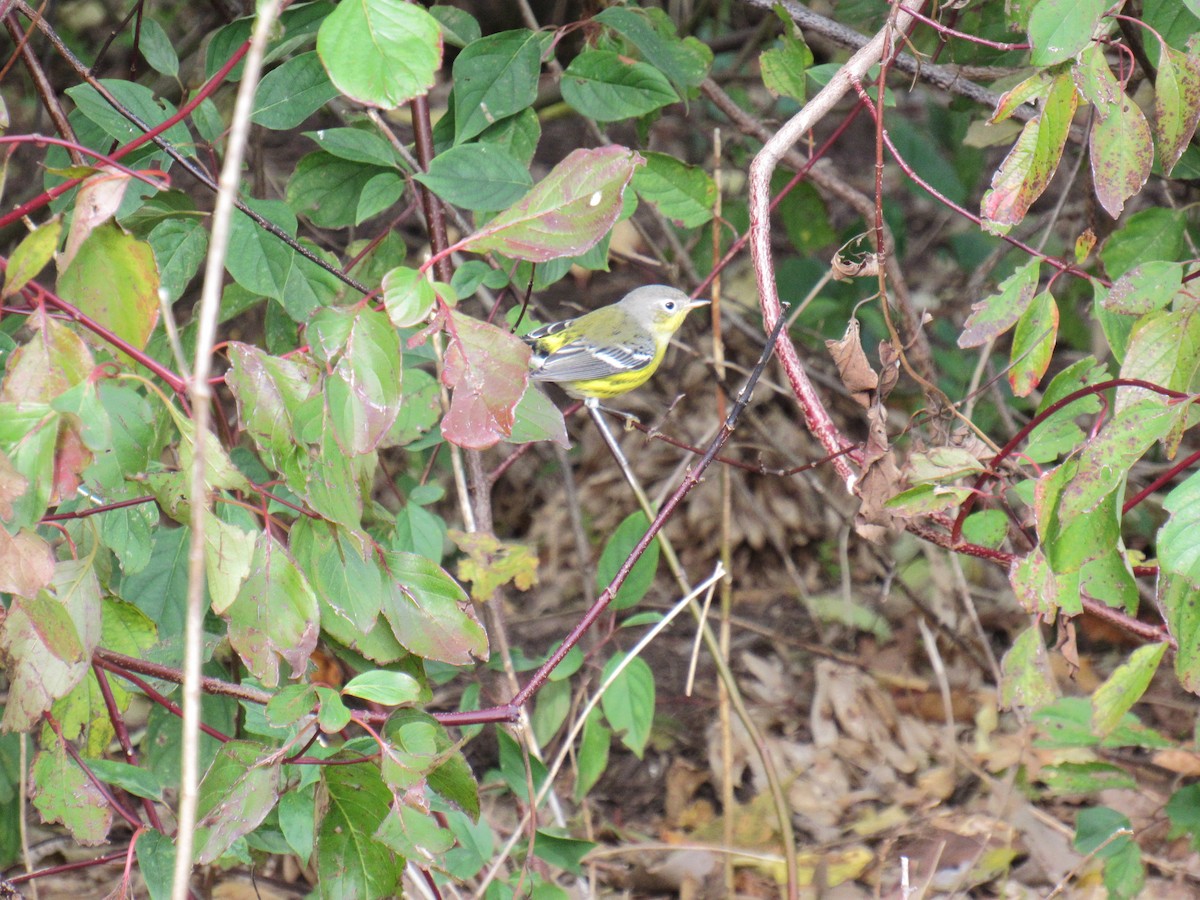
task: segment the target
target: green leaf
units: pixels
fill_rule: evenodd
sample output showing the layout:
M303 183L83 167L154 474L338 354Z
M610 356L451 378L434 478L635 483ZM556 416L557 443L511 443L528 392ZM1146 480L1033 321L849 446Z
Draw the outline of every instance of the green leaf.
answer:
M640 759L648 742L653 722L655 702L655 684L653 672L639 656L631 660L629 664L606 689L602 699L602 707L608 722L621 738L622 743ZM601 680L605 680L627 656L622 651L609 658L603 669Z
M1191 845L1194 851L1200 847L1200 783L1195 783L1177 789L1166 803L1164 810L1171 822L1171 829L1167 839L1174 839L1186 834L1192 835Z
M776 5L775 11L783 23L784 32L780 40L780 46L766 50L760 56L760 67L764 85L774 96L786 96L803 103L807 96L806 72L813 65L813 55L796 26L781 5Z
M155 830L149 830L141 835L136 846L137 859L139 871L145 881L151 900L168 900L171 896L171 890L174 864L176 856L175 846L171 838Z
M1158 579L1157 596L1159 608L1163 610L1169 632L1178 642L1179 648L1175 658L1175 672L1182 686L1193 693L1200 693L1200 610L1196 602L1196 588L1185 575L1179 575L1165 569ZM1179 553L1176 548L1171 553Z
M1002 660L1001 703L1006 708L1020 707L1026 710L1037 710L1056 700L1057 690L1039 627L1035 625L1022 631L1013 642L1011 647Z
M159 275L151 245L130 236L113 222L96 227L81 246L68 267L58 278L58 291L64 299L138 349L144 349L159 317L158 285Z
M423 687L416 679L404 672L379 670L375 670L355 676L342 689L342 693L387 706L396 706L418 702L423 695Z
M145 16L140 19L139 49L149 65L156 71L171 78L177 78L179 70L179 60L171 40L155 18Z
M1165 406L1161 400L1144 400L1129 405L1108 421L1082 450L1075 475L1063 489L1057 514L1064 520L1091 511L1127 477L1129 469L1157 441L1167 434L1185 408L1176 406Z
M319 109L340 94L326 73L316 52L311 51L291 58L264 76L255 95L255 106L250 118L254 123L273 130L285 130L297 127Z
M594 842L555 835L543 829L537 829L532 851L536 857L551 865L576 875L582 875L582 858L598 845Z
M716 184L702 169L687 165L666 154L649 152L643 155L647 164L635 172L632 185L641 199L652 204L665 216L681 227L696 228L711 220L716 199Z
M1093 794L1102 790L1138 789L1136 779L1120 767L1105 763L1067 763L1042 767L1039 778L1051 793L1059 796Z
M505 438L506 442L515 444L546 440L551 441L566 449L570 446L562 413L543 392L531 383L524 392L514 411L514 421L511 433Z
M1182 575L1196 588L1200 590L1200 543L1195 540L1200 523L1200 473L1193 473L1183 482L1171 490L1163 502L1163 508L1170 516L1157 534L1156 545L1160 564L1165 571Z
M712 51L703 43L692 37L681 39L677 36L674 24L663 10L656 8L643 9L629 6L611 6L594 16L593 21L599 22L619 33L634 46L647 62L666 76L681 96L689 89L698 87L707 76L713 60Z
M607 767L612 733L604 723L601 709L593 709L584 724L576 757L576 766L577 772L573 795L577 801L582 801L595 785Z
M1175 742L1142 725L1133 714L1127 712L1118 728L1105 738L1096 735L1091 726L1092 706L1087 697L1072 697L1062 699L1033 713L1032 720L1040 735L1034 742L1035 747L1054 749L1086 747L1137 747L1151 749L1165 749L1177 746Z
M1011 363L1008 377L1015 396L1022 397L1027 396L1037 387L1050 364L1058 333L1059 315L1058 307L1049 291L1043 291L1035 297L1017 323L1014 333L1011 352Z
M360 632L368 632L374 625L382 609L385 597L384 576L372 553L366 536L329 523L302 517L293 525L289 534L289 547L314 590L341 619ZM328 627L327 616L323 615L323 626Z
M641 116L679 100L678 96L664 75L650 65L625 59L614 51L586 50L575 58L563 73L561 87L564 101L585 116L601 123Z
M31 801L47 824L60 823L67 828L74 839L85 846L104 843L112 822L112 809L106 798L66 752L61 741L56 737L50 737L48 748L40 751L35 755L30 773L29 792ZM5 728L12 728L9 718L10 705L5 715Z
M1125 715L1145 692L1159 665L1168 646L1166 641L1137 648L1092 695L1093 708L1092 725L1098 735L1107 736L1119 725Z
M316 722L321 731L330 735L339 733L349 725L352 719L351 712L337 692L330 688L318 685L315 690L318 702Z
M255 830L275 807L281 786L279 761L277 754L269 754L265 746L246 741L231 741L223 744L200 784L197 813L196 862L202 866L215 861L230 849L235 841Z
M415 174L414 179L425 185L446 202L471 210L496 210L506 208L526 194L532 186L532 178L524 165L505 149L495 144L473 143L452 147L435 157L429 164L428 172Z
M255 294L282 300L293 266L294 252L274 235L267 232L245 215L237 214L232 218L226 269L238 284ZM284 233L294 237L298 228L295 215L284 201L251 199L246 201L249 207L279 227Z
M1038 283L1040 268L1039 260L1033 259L1018 268L1002 282L998 292L973 305L958 341L960 349L979 346L999 336L1017 323L1034 298Z
M1145 380L1171 389L1190 390L1200 364L1200 318L1196 304L1190 302L1175 310L1161 310L1145 315L1136 321L1131 332L1120 374L1124 378ZM1121 411L1127 404L1152 396L1151 392L1138 387L1121 387L1117 395L1117 408Z
M342 94L367 105L391 109L427 92L441 63L442 55L441 31L436 20L423 7L401 0L360 0L356 2L338 4L321 24L317 39L317 52L333 83Z
M315 787L309 786L304 788L288 790L280 797L278 807L278 818L280 830L289 846L303 864L307 864L312 854L315 842Z
M1184 251L1185 216L1181 211L1162 208L1150 208L1130 215L1120 227L1109 237L1100 253L1101 259L1110 278L1116 279L1138 265L1154 260L1177 261Z
M154 227L147 237L158 265L163 290L167 296L168 302L173 303L181 297L207 255L208 245L208 233L202 221L195 217L178 217L165 220Z
M52 258L57 247L62 228L62 219L56 216L47 222L25 235L12 251L5 270L3 290L0 294L0 299L6 299L12 296L38 275L45 266Z
M479 253L493 250L518 259L542 263L561 257L581 255L601 240L621 215L624 193L635 171L645 160L638 154L617 144L600 148L574 150L521 200L501 213L463 242L464 248Z
M639 511L629 515L617 527L607 542L597 564L596 573L597 590L602 591L612 582L621 566L649 528L649 523L644 513ZM653 583L657 570L660 551L658 540L653 540L635 564L613 600L612 608L619 610L635 605L646 595Z
M532 106L536 100L542 55L548 47L552 35L535 33L526 29L517 29L483 37L470 43L458 56L453 64L454 144L460 144L481 133L492 124Z
M463 48L481 37L481 30L477 20L468 12L449 5L435 5L429 8L429 12L441 27L444 41L454 47Z
M1028 27L1028 35L1033 47L1030 53L1030 61L1034 66L1048 67L1072 58L1091 42L1093 33L1108 5L1106 0L1040 0L1030 16Z
M394 148L377 132L355 127L343 127L304 132L305 136L310 138L325 152L344 160L390 169L394 169L402 164Z
M1177 262L1151 261L1135 267L1122 274L1112 286L1102 303L1105 309L1125 315L1138 316L1152 312L1166 306L1181 288L1183 276L1183 266Z
M1074 845L1079 852L1089 854L1093 852L1104 861L1104 883L1111 900L1125 900L1139 895L1145 880L1145 872L1138 846L1129 835L1112 836L1121 829L1131 829L1131 823L1125 815L1106 807L1081 810L1077 818Z
M404 179L398 171L343 159L323 151L317 151L302 157L287 185L287 203L296 214L305 216L318 226L328 228L342 228L360 224L395 203L404 191Z
M375 839L374 834L387 815L392 798L392 792L383 781L377 765L372 762L344 765L331 765L320 767L328 805L317 832L316 859L320 897L335 900L388 897L394 894L402 868L392 851Z
M514 422L514 410L528 383L530 349L518 338L499 328L477 319L453 312L447 314L448 343L442 381L453 389L451 404L441 423L442 434L449 441L467 449L484 450L511 434Z
M547 683L538 691L530 719L534 735L540 746L547 746L559 731L571 710L572 700L571 684L567 681L552 681Z
M118 144L123 145L143 135L144 131L120 113L91 85L81 84L64 91L75 103L80 113L98 126ZM100 84L107 89L121 107L133 113L144 123L152 128L160 125L176 115L177 110L169 103L155 96L154 92L144 85L116 79L101 79ZM162 138L174 146L185 156L194 156L194 142L184 122L178 122L160 134ZM125 157L123 161L126 165L163 153L155 145L151 144L138 155Z
M468 665L475 656L484 660L489 654L487 636L466 594L460 586L436 564L414 554L388 550L385 554L385 564L391 579L391 592L383 610L397 640L410 651L422 657L457 665Z

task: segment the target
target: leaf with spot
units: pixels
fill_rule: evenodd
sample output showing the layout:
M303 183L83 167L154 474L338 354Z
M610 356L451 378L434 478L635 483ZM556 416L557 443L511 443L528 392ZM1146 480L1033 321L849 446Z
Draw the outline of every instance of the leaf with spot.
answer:
M1154 125L1160 165L1163 173L1169 175L1191 140L1200 119L1200 42L1193 37L1185 54L1161 42L1157 76L1155 80Z
M1040 262L1035 258L1022 265L1000 284L998 292L973 305L957 344L962 348L976 347L996 338L1017 323L1034 298L1040 273Z

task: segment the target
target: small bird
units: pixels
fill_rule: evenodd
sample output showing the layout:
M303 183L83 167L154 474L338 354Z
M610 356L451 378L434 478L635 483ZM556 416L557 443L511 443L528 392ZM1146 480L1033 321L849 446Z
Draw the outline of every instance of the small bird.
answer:
M639 387L651 377L660 365L672 337L691 310L708 304L709 300L692 300L682 291L666 285L650 285L634 289L617 302L573 318L544 325L527 333L523 338L534 350L530 363L532 380L559 383L570 396L582 399L591 406Z

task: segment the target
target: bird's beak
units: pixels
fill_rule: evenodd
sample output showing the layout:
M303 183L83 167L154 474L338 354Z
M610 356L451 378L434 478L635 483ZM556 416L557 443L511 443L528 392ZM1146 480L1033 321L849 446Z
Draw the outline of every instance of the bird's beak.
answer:
M686 308L689 310L708 305L712 302L707 299L694 299L689 301Z

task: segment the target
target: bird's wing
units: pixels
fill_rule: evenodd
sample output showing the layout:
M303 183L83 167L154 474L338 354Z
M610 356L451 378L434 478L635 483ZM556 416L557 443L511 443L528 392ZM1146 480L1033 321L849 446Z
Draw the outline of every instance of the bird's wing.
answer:
M571 341L540 359L534 358L535 367L531 374L532 379L540 381L561 382L581 381L600 378L623 372L635 371L649 364L655 356L656 348L653 338L649 335L598 345L582 340Z

